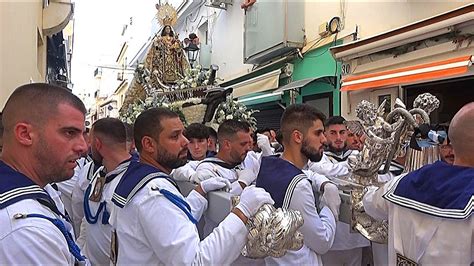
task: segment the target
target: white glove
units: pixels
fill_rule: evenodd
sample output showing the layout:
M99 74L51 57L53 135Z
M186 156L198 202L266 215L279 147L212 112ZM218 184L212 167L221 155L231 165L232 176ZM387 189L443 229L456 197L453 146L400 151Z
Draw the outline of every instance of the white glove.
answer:
M257 176L252 170L253 169L248 168L245 169L236 171L237 173L238 181L242 182L243 183L247 186L248 186L254 182L256 180Z
M258 133L257 134L257 145L262 151L262 155L266 156L271 155L275 154L274 153L271 147L270 142L268 137L262 134Z
M220 177L212 177L212 178L204 180L200 182L200 185L202 189L206 194L211 191L219 190L220 189L225 188L229 189L231 185L230 181L224 178Z
M235 207L242 211L243 214L248 218L253 216L263 204L267 203L273 205L274 203L269 193L262 188L258 188L254 186L249 186L244 189L240 197L240 202Z
M341 202L341 199L339 195L339 191L336 185L330 182L326 183L325 182L323 195L320 197L321 207L326 206L330 209L334 216L336 221L340 220L339 219L339 210Z

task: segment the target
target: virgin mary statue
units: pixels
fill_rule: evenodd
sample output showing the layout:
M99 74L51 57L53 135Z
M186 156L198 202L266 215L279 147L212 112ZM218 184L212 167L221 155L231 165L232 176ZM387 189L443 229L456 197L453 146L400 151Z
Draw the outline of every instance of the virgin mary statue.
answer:
M145 66L159 81L159 83L168 84L176 83L176 81L184 77L184 71L190 67L185 55L182 44L174 33L172 27L172 25L176 23L177 15L175 9L167 3L161 6L157 4L156 7L158 9L157 18L164 27L163 28L160 35L155 36L145 61Z

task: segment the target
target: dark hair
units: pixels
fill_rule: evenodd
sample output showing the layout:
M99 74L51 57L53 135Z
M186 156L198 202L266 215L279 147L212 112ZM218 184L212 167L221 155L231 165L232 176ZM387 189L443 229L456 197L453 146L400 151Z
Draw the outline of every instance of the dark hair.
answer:
M306 133L308 129L312 126L315 121L320 120L323 124L325 119L325 115L313 106L306 104L294 104L286 108L282 116L280 121L281 127L282 140L285 141L289 140L292 132L295 130L297 130L303 133Z
M133 132L134 128L133 130L133 125L128 123L123 122L125 123L124 124L126 131L126 141L128 142L132 142L134 140L133 137L134 136Z
M6 103L2 113L3 113L2 121L5 132L11 131L16 123L21 120L32 124L41 125L45 124L50 117L56 115L60 104L66 104L71 106L85 114L87 111L83 103L80 99L65 88L45 83L31 83L19 87L11 94Z
M282 144L283 136L281 129L280 131L279 129L276 133L276 134L275 138L278 143Z
M208 129L209 138L213 138L217 140L217 134L216 130L215 130L211 127L207 127Z
M258 128L257 133L263 134L265 132L269 132L269 134L271 130L274 130L268 127L266 127L264 128L259 129Z
M157 139L159 135L163 129L161 125L161 121L165 119L174 118L179 118L178 114L168 109L164 108L151 108L141 113L137 118L133 126L134 130L134 138L136 147L139 153L142 149L141 141L143 137L148 136Z
M202 124L198 123L192 123L185 129L184 133L183 133L186 138L191 139L191 138L198 139L205 139L209 138L209 132L208 127Z
M341 116L332 116L327 119L325 123L325 127L329 127L331 125L344 125L344 122L347 120Z
M165 30L168 26L170 30L170 32L168 36L173 37L174 37L174 33L173 30L170 25L165 25L162 30L161 32L161 36L166 36L165 34Z
M108 142L115 144L121 143L125 143L127 139L126 133L126 129L123 122L116 118L103 118L94 122L92 126L92 130L93 134L103 137L103 141Z
M221 123L218 129L217 135L219 140L221 140L225 138L231 138L235 136L238 132L243 132L247 133L250 132L250 128L248 124L248 123L243 122L235 120L225 120L225 121Z

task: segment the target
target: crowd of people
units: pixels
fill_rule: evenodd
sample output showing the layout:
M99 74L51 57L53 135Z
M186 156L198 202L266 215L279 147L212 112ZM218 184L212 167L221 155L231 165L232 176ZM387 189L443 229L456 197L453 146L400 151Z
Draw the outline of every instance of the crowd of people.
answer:
M374 218L389 221L388 245L372 243L339 219L341 201L340 192L333 179L350 174L348 159L363 149L365 137L348 131L342 116L326 117L314 107L306 104L289 105L283 113L279 130L264 128L255 131L244 121L226 120L215 130L202 124L191 124L185 127L177 114L165 108L152 108L141 113L131 126L114 117L96 120L89 130L84 127L85 106L77 97L62 88L46 84L35 83L18 87L8 99L2 113L0 182L0 264L107 265L111 264L208 265L396 265L472 265L474 258L474 220L471 215L474 207L474 159L471 155L474 148L474 103L467 104L454 116L449 126L443 125L437 128L444 141L439 145L440 161L427 165L416 171L404 173L404 158L395 158L388 173L378 175L381 187L369 187L363 199L365 211ZM305 221L298 230L304 235L304 246L296 251L290 250L281 258L250 259L241 255L248 233L247 222L263 204L272 204L277 208L298 210ZM241 197L240 201L219 224L208 217L207 193L222 190ZM183 194L177 182L190 182L195 187L190 193Z

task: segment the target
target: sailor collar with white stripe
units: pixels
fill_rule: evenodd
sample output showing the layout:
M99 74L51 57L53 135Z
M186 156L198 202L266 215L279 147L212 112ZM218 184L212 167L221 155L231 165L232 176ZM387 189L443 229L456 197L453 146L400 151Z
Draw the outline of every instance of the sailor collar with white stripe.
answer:
M162 172L157 168L150 165L138 162L132 161L129 165L126 171L119 182L115 190L112 198L112 202L119 207L122 208L132 199L137 192L141 189L150 181L156 178L164 178L173 185L180 191L176 183L169 175Z
M106 181L106 183L108 183L113 180L116 176L120 175L121 173L127 169L131 161L132 161L135 159L132 157L129 158L121 162L116 168L109 172L106 171L105 166L101 166L98 170L95 175L96 175L96 177L98 172L98 175L103 176L105 175Z
M203 163L212 163L220 166L227 169L240 169L241 167L241 163L235 164L233 165L226 162L216 157L210 157L203 159L199 164L199 165Z
M353 150L347 150L340 153L336 153L331 151L324 151L324 154L329 157L339 162L344 161L346 161L348 157L352 154Z
M427 214L439 217L453 219L466 219L471 215L474 209L474 168L450 165L440 161L431 164L427 165L415 171L399 177L383 197L394 204L419 211Z
M29 178L23 174L15 170L6 164L2 161L0 161L0 209L5 208L10 205L25 199L45 199L50 200L50 196L45 190L35 183Z

